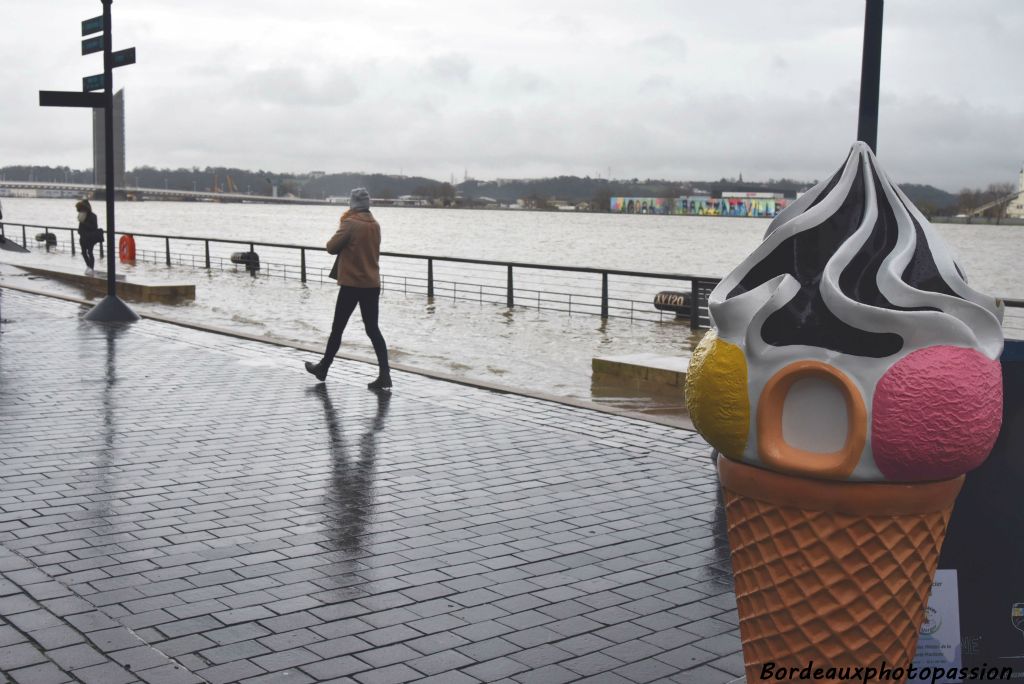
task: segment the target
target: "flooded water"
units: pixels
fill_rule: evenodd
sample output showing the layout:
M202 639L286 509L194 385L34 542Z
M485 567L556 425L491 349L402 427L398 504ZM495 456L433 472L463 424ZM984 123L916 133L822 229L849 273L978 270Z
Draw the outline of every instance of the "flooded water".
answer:
M676 356L688 354L695 339L686 323L671 319L631 321L629 316L657 318L651 301L659 289L680 288L670 282L610 278L610 295L619 300L618 319L533 307L533 292L558 290L577 294L577 302L599 294L600 276L516 272L516 308L486 301L482 284L480 302L437 295L431 302L412 283L422 285L425 265L421 261L393 259L381 263L386 282L381 304L381 327L396 362L453 375L563 396L655 411L673 410L680 402L647 399L591 386L592 357L645 352ZM592 214L582 213L380 208L374 211L382 226L382 250L389 252L719 277L729 271L759 243L769 222L765 219ZM144 281L195 283L196 302L181 305L133 304L134 308L190 322L234 329L248 334L315 345L325 343L338 287L318 279L331 260L321 251L308 252L309 283L297 281L298 250L258 249L264 262L287 264L291 278L251 276L239 267L204 270L202 241L172 241L173 255L187 254L184 264L164 265L164 240L138 238L139 250L150 252L156 262L117 267L119 271ZM343 207L161 202L124 203L117 204L117 231L303 245L319 250L334 230ZM976 289L1023 300L1024 227L938 225ZM20 227L11 228L10 222L69 227L76 226L72 201L4 198L8 237L20 238ZM505 269L437 264L434 276L454 282L493 283L496 292L504 292ZM0 251L0 262L44 264L69 270L85 267L66 251L50 253L34 248L35 229L29 229L30 256ZM0 276L9 282L82 296L80 289L31 277L7 265L0 265ZM342 350L374 358L357 316L346 333ZM246 246L214 243L210 251L215 265ZM103 227L103 203L95 203Z
M392 252L698 275L720 277L732 269L761 241L769 220L749 218L595 214L591 213L382 208L373 209L382 226L382 250ZM117 231L151 233L321 246L333 232L344 207L170 202L124 202L117 205ZM1024 277L1019 266L1024 260L1024 227L938 224L937 229L953 250L975 288L1003 297L1024 299ZM77 226L73 202L66 200L4 198L5 220L59 226ZM95 204L101 227L105 225L103 204Z

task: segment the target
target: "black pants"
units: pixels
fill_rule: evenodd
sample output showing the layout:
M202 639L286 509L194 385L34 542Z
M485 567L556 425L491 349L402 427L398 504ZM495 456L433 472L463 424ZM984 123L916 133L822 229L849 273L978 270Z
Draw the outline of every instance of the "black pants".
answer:
M96 242L91 240L87 240L84 238L80 238L80 245L83 258L88 268L93 269L94 268L95 260L93 253Z
M340 286L336 306L334 320L322 363L323 368L329 367L340 347L342 335L351 315L358 304L366 333L372 343L377 357L380 374L389 376L390 372L386 344L378 325L380 288L361 288Z

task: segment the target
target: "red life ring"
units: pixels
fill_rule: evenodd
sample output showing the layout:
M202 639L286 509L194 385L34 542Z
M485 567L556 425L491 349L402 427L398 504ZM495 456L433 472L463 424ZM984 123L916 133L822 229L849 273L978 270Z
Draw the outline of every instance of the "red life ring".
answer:
M136 250L134 238L130 235L124 235L120 238L119 245L119 256L121 262L134 262L136 258Z

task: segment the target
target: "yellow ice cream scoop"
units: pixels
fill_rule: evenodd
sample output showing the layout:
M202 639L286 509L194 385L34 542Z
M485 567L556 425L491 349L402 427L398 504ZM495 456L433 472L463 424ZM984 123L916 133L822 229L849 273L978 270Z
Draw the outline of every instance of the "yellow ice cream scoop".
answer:
M718 337L716 330L712 329L706 334L692 354L687 374L685 389L687 407L694 425L710 444L726 456L737 460L741 458L746 447L750 420L750 410L747 387L747 367L743 352L739 347Z

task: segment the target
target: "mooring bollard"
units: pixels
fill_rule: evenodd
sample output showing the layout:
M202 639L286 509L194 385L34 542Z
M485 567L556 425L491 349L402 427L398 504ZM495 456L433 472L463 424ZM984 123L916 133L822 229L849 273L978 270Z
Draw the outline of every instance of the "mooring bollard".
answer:
M608 318L609 313L608 300L608 274L606 273L602 273L602 283L601 306L601 318Z
M697 330L699 327L699 316L700 312L699 305L699 285L697 279L691 279L690 315L690 326L691 330Z
M514 293L513 270L513 266L509 265L507 267L507 290L506 303L508 308L513 308L514 304Z

